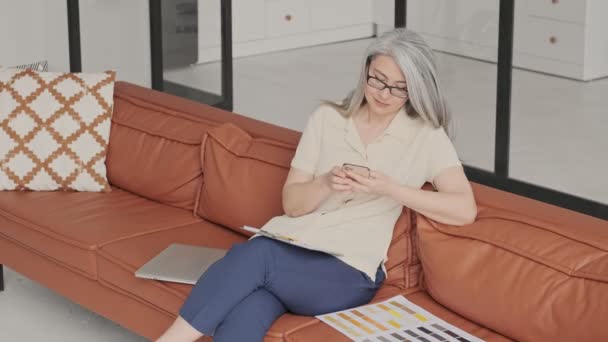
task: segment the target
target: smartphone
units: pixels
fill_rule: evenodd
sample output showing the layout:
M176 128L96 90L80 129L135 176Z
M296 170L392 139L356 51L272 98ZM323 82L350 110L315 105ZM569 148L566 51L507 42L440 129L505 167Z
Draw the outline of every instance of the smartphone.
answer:
M366 178L369 178L371 172L369 168L365 166L354 164L349 163L345 163L342 165L342 169L350 171L359 175Z

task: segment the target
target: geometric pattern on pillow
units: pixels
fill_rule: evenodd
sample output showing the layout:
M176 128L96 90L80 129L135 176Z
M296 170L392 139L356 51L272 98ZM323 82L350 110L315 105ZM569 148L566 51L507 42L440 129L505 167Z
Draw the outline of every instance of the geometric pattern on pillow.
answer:
M0 190L66 190L89 191L111 191L106 176L105 160L110 132L115 72L111 71L96 74L74 73L39 72L32 70L0 69Z

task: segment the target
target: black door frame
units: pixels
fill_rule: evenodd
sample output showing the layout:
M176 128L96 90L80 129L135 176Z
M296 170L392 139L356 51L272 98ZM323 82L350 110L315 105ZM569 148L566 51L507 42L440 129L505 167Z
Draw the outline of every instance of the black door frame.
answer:
M67 0L67 9L68 31L69 60L70 66L70 72L82 72L81 55L80 25L79 4L79 0Z
M151 63L152 88L212 105L216 107L231 111L233 110L233 72L232 49L232 0L219 0L221 4L220 14L221 18L221 76L222 94L215 94L174 82L165 80L163 76L164 72L162 53L163 53L162 30L162 19L161 0L149 0L150 21Z

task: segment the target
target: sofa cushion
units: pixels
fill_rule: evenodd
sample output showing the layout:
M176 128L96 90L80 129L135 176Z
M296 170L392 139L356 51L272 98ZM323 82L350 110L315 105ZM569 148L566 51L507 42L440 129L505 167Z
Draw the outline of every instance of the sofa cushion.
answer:
M106 178L106 169L105 162L111 122L115 73L111 72L90 74L80 73L41 72L34 70L5 69L0 72L0 190L54 190L109 191L110 187Z
M139 98L124 93L121 86L117 85L115 97L115 109L112 122L111 135L107 159L108 177L111 184L130 191L144 197L177 207L192 210L196 194L202 180L200 164L200 143L207 129L212 126L210 122L149 103Z
M166 312L176 317L182 305L192 288L190 285L136 278L133 273L145 263L173 242L229 249L233 243L245 241L245 237L232 231L218 226L209 222L203 221L167 230L154 232L105 244L98 249L99 281L104 285L114 289ZM268 339L282 341L284 336L288 332L316 321L316 319L310 317L294 315L288 313L280 317L271 327L267 334Z
M608 315L608 228L608 222L497 190L475 186L479 209L477 222L461 227L449 227L422 217L418 218L419 253L424 275L424 283L430 294L439 302L459 314L517 340L542 341L604 340L608 334L608 326L603 322ZM552 222L538 219L537 215L551 217ZM492 202L501 208L493 207Z
M200 190L198 199L197 213L204 218L232 229L242 234L249 235L252 234L241 229L243 225L259 227L266 223L270 218L283 214L281 196L282 188L288 173L291 160L295 152L295 145L263 138L255 138L232 123L226 123L208 131L202 150L203 184Z
M282 141L297 143L299 133L286 129L279 129L277 126L166 93L123 82L117 82L115 88L115 105L107 160L108 178L111 184L150 199L181 208L193 209L196 195L200 187L202 179L200 165L200 144L206 131L224 122L233 122L258 137L273 137Z
M90 278L97 278L97 266L95 250L99 245L131 236L135 236L152 231L157 231L200 221L189 211L168 206L153 202L118 189L107 193L77 192L0 192L0 234L11 241L48 257L60 264Z
M285 341L314 341L327 342L352 341L348 338L339 332L315 317L307 317L308 319L286 331L285 336L284 335ZM383 284L374 297L370 302L371 303L382 301L399 294L402 290L396 287ZM419 289L419 288L407 290L410 291L419 291Z
M191 285L169 282L164 282L137 278L133 275L136 270L171 244L178 243L228 249L235 243L245 241L245 237L227 229L218 226L210 222L201 221L160 231L150 231L144 234L111 242L100 246L97 251L99 267L99 279L102 283L112 286L144 300L175 315L191 289Z
M371 302L379 302L400 294L417 305L449 323L467 332L488 342L506 342L511 340L488 329L482 327L462 317L442 306L435 301L425 292L419 289L397 290L393 288L387 291L379 293ZM290 331L286 337L286 341L291 342L306 342L310 341L321 342L346 342L351 340L333 328L319 320L315 319L315 321L301 328Z

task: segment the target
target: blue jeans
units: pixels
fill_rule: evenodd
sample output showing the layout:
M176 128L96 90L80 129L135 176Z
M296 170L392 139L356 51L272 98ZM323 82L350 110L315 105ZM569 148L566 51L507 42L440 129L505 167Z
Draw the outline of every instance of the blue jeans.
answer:
M214 336L214 342L237 341L262 341L268 329L275 320L287 311L300 315L312 316L346 309L366 304L371 300L385 278L384 273L379 266L375 283L364 273L325 253L309 250L264 237L257 237L246 242L233 245L225 257L213 264L199 279L180 311L180 316L203 334Z

